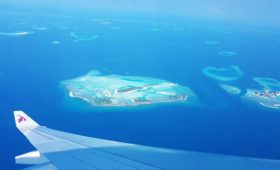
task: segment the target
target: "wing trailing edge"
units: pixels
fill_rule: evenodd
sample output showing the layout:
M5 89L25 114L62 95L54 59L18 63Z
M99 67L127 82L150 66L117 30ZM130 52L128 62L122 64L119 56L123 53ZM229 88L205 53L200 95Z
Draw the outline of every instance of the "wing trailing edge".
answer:
M45 163L47 164L42 164L33 166L28 168L22 169L25 170L58 170L58 168L54 166L54 165L50 163Z

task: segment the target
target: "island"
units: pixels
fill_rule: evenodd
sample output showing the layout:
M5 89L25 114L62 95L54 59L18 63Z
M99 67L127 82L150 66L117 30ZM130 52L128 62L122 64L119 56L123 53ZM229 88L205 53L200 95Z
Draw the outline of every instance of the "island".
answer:
M196 95L194 93L190 88L186 87L167 81L155 78L136 76L108 75L102 75L99 71L93 70L86 74L76 78L68 80L62 81L61 84L67 91L70 97L82 100L93 106L133 106L160 103L183 102L183 103L190 102L196 99Z
M247 89L247 92L242 98L247 101L252 101L258 103L263 106L270 108L276 109L280 109L280 91L275 91L266 89L262 90L251 89Z

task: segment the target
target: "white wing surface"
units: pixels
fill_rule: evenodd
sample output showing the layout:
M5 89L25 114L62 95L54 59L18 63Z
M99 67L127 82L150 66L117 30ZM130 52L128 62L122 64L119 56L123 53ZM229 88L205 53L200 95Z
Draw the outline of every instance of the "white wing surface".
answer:
M39 170L124 170L280 170L280 160L275 160L259 159L244 157L239 157L223 155L184 151L173 150L150 147L132 144L101 139L82 136L50 129L46 127L41 126L21 111L15 111L14 114L17 127L37 150L16 157L16 162L23 164L34 164L35 166L26 169Z

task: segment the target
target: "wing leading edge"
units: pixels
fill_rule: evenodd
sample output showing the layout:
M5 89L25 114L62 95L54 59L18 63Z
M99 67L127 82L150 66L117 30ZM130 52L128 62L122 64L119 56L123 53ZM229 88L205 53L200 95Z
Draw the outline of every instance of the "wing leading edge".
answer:
M225 170L280 170L280 161L274 160L259 159L244 157L239 157L223 155L184 151L173 150L150 147L126 143L94 138L82 136L50 129L46 127L41 126L21 111L15 111L14 114L17 128L23 133L30 142L37 150L20 156L16 157L16 162L26 164L36 164L36 166L27 169L48 170L53 170L57 169L66 170L77 170L81 169L86 170Z

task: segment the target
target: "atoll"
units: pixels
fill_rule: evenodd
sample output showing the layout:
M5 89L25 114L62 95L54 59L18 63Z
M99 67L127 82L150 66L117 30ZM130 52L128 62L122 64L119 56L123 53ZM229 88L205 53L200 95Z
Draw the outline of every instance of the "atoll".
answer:
M241 90L237 87L232 85L224 84L220 84L219 86L228 93L230 94L237 95L241 93Z
M87 74L70 80L66 80L61 83L67 90L70 97L81 99L86 102L93 106L134 106L139 105L159 103L180 102L184 102L194 99L195 95L190 88L178 85L178 84L163 80L154 78L135 76L106 75L105 76L101 75L98 71L93 70Z
M231 65L231 66L224 68L219 68L211 67L209 66L204 68L203 71L204 75L205 75L210 78L221 81L231 81L236 80L242 77L243 76L243 72L237 66Z
M218 55L222 56L229 57L237 55L237 53L232 51L222 51L218 52Z

